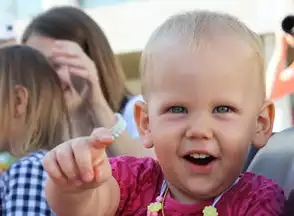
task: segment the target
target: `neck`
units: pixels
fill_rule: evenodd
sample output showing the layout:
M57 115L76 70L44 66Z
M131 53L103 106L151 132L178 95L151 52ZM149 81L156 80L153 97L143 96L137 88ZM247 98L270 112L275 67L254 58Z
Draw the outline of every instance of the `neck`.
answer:
M30 128L29 125L23 124L22 125L19 121L18 124L13 125L13 126L9 134L10 135L6 140L4 143L4 149L10 153L15 156L19 156L25 152L21 152L25 149L23 148L25 143L28 142L28 132L27 128Z
M3 152L11 152L11 150L9 142L1 142L0 147L0 153Z
M174 187L170 184L168 184L168 189L169 187L170 194L172 197L174 199L179 202L183 204L195 204L203 202L205 200L194 199L196 198L191 195L193 194L189 194L184 191L180 189L178 189Z
M219 187L219 189L214 191L216 192L214 193L209 195L201 196L201 195L196 198L198 199L196 199L194 194L177 188L170 184L168 184L168 187L170 190L171 195L174 199L183 204L195 204L209 201L218 197L220 197L225 193L227 192L238 183L241 177L238 177L235 181L224 190L220 189L224 187Z
M24 140L26 140L24 136L22 136L23 139L20 138L20 136L16 136L14 137L19 137L14 139L10 138L10 140L6 141L1 143L1 147L0 152L9 152L11 155L16 156L20 156L22 152L20 152L20 147L24 145L23 144Z

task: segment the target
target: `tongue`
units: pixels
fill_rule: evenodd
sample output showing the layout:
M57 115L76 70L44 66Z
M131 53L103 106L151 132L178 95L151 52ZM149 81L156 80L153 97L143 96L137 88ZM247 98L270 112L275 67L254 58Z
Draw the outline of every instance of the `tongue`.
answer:
M189 156L185 156L185 159L192 163L193 163L197 165L203 166L207 165L212 162L215 158L211 156L201 159L200 158L198 159L192 157L188 155Z

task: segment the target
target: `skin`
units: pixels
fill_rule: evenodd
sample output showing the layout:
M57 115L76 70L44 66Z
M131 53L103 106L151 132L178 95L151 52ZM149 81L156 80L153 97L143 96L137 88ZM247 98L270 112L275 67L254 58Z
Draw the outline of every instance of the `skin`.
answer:
M263 147L271 134L274 115L274 108L271 102L264 100L259 80L258 67L257 63L252 60L252 54L249 48L232 37L214 41L213 49L202 49L190 50L175 44L171 45L173 52L165 47L160 47L153 61L147 70L149 75L146 81L145 103L137 103L135 113L140 135L146 146L154 146L157 157L163 171L173 198L182 203L196 203L213 198L230 186L240 174L246 156L251 142L257 147ZM114 213L118 205L120 193L116 182L109 173L108 161L94 152L98 149L103 153L105 145L98 147L89 141L97 138L101 144L105 132L101 132L83 141L75 140L68 141L49 153L45 158L44 166L50 177L46 185L46 196L54 211L60 215L105 215ZM182 157L190 151L207 151L216 158L210 170L205 173L200 173ZM81 183L77 186L70 183L81 175ZM88 207L86 213L79 201L84 200ZM88 172L92 172L92 177L86 180L82 178ZM63 184L70 189L70 193L61 188ZM98 170L103 170L98 178L94 177ZM70 205L76 208L67 209L63 206ZM102 161L98 167L94 161ZM109 194L108 198L100 198L105 194ZM83 190L84 186L93 190ZM61 153L63 160L57 158ZM108 204L107 208L101 208ZM69 176L74 176L69 180Z
M14 97L13 99L14 103L14 107L12 111L12 115L11 115L9 128L6 128L10 131L5 131L0 134L1 140L1 152L6 151L11 152L17 155L19 154L17 146L20 146L24 139L26 132L27 125L26 121L27 115L27 109L29 96L28 91L26 88L20 85L16 85L13 90L14 92ZM4 169L0 169L0 174L4 172L5 171ZM16 147L12 149L11 146L12 146Z
M146 121L140 129L145 142L153 143L158 160L168 181L170 190L175 199L183 203L196 203L215 197L231 185L241 172L249 148L252 141L259 147L265 144L267 133L263 143L254 142L255 136L262 130L271 131L271 114L273 108L271 103L263 101L262 95L255 92L262 92L258 80L257 62L252 61L249 49L235 40L235 44L227 39L215 44L214 49L202 49L191 51L176 45L172 47L173 52L163 55L164 49L154 58L153 65L148 73L157 75L147 84L149 89L147 96L147 104L142 104L142 110L144 118L142 122ZM198 174L183 157L191 151L205 151L217 158L210 172L205 174ZM238 49L244 50L244 54L239 54ZM223 52L224 45L228 51Z
M90 119L93 120L95 125L110 128L117 122L112 111L104 97L100 87L96 69L93 61L86 55L78 44L71 41L57 40L39 35L31 35L26 44L39 50L56 66L56 71L63 83L65 99L69 108L70 115L73 125L73 132L76 137L90 134L94 129L91 123ZM139 140L133 140L125 131L121 137L108 148L108 153L110 156L129 155L141 157L146 156L154 157L154 153L152 149L145 149L142 145ZM79 91L76 90L71 81L70 76L74 75L82 81L86 81L87 85ZM87 115L91 112L91 116Z

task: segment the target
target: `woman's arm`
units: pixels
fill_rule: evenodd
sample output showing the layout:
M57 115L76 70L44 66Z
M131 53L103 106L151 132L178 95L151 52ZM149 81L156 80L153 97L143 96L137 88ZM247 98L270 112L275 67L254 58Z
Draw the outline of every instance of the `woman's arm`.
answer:
M285 69L287 61L287 53L288 45L285 37L283 33L279 33L275 35L276 39L276 42L272 57L267 68L266 77L266 87L267 97L270 97L271 95L274 82L276 79L277 74L281 71Z
M151 157L155 158L155 155L153 149L149 149L145 148L138 138L136 139L131 138L126 130L113 144L109 146L108 151L110 154L110 156L114 156L125 155L139 157ZM109 107L105 101L104 103L100 103L95 105L95 109L93 109L93 116L94 122L97 126L99 124L100 126L108 128L112 127L116 123L116 119L114 113Z

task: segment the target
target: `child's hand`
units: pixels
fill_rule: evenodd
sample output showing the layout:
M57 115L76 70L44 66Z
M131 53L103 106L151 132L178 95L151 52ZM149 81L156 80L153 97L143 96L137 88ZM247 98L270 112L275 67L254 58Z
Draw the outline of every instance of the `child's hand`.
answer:
M56 184L66 185L76 187L94 188L106 181L112 176L111 169L105 150L108 145L112 143L112 134L104 128L98 128L100 129L95 129L90 137L82 137L70 140L58 146L49 152L44 158L43 164L45 169L48 173L52 181Z

